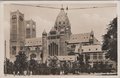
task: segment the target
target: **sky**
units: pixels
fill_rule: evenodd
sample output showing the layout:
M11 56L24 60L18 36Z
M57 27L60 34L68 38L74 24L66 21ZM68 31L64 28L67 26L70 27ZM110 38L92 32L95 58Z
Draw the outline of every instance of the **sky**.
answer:
M100 3L93 3L89 2L85 3L80 3L82 2L75 4L63 4L63 7L64 8L66 8L68 5L68 8L75 8L92 7L97 6L95 7L109 6L113 6L115 7L98 8L86 9L82 9L70 10L66 11L67 14L70 22L71 24L71 28L72 34L87 33L93 30L96 38L100 41L102 41L102 35L106 33L106 29L111 20L117 16L116 4L108 1L107 3L102 2ZM44 8L28 6L16 5L9 4L5 4L4 9L4 37L8 44L7 43L8 50L9 48L10 30L10 12L13 12L18 10L22 13L24 14L24 19L27 20L31 19L35 21L36 23L36 27L37 33L36 31L37 37L41 37L44 30L48 33L53 26L54 26L56 18L60 11L60 9L54 9ZM61 8L62 6L61 6L62 4L32 4L34 6L35 5L40 5L44 6ZM28 4L28 5L32 5L30 4Z

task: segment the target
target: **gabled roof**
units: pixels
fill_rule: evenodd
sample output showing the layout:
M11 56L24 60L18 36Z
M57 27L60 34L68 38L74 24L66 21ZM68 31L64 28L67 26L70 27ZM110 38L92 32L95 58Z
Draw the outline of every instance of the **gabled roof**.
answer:
M42 37L38 37L40 38L31 38L25 39L25 46L35 46L42 45Z
M84 33L80 34L72 34L69 41L67 42L72 43L76 43L85 42L89 42L90 34L91 33Z
M46 34L48 33L44 30L42 34Z
M94 44L101 44L100 41L98 41L94 36Z

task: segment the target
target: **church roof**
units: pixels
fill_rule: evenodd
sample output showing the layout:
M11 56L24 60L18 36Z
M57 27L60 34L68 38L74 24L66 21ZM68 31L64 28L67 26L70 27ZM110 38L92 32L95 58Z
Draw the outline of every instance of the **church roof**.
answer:
M94 44L101 44L100 41L98 41L94 36Z
M42 45L42 38L40 37L38 38L31 38L25 39L25 46L35 46Z
M70 36L70 40L67 42L72 43L76 43L85 42L89 42L90 34L91 33L83 33L81 34L73 34Z
M61 10L57 17L56 21L63 21L68 20L68 18L64 10Z
M58 15L56 19L55 26L59 26L60 23L64 22L66 22L64 23L69 25L70 24L69 21L68 17L64 10L65 9L61 9L59 14Z
M48 33L44 30L42 34L46 34Z
M49 31L56 31L56 30L53 26L52 29Z

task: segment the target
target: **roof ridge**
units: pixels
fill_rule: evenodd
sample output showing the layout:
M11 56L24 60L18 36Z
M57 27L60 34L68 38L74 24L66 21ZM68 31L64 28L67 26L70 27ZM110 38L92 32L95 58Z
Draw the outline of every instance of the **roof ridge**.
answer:
M33 38L25 38L28 39L34 39L43 38L41 37L37 37Z
M84 34L82 35L87 34L91 34L89 33L79 33L77 34L71 34L74 35L79 35Z

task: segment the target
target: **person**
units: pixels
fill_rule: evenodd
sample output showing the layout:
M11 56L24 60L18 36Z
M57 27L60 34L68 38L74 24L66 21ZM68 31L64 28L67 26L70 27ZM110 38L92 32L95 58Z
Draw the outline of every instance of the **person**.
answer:
M13 75L15 76L15 71L13 71Z
M24 74L25 75L27 75L27 71L25 69Z
M19 71L18 70L17 75L20 75Z
M30 75L32 75L32 71L30 71Z

